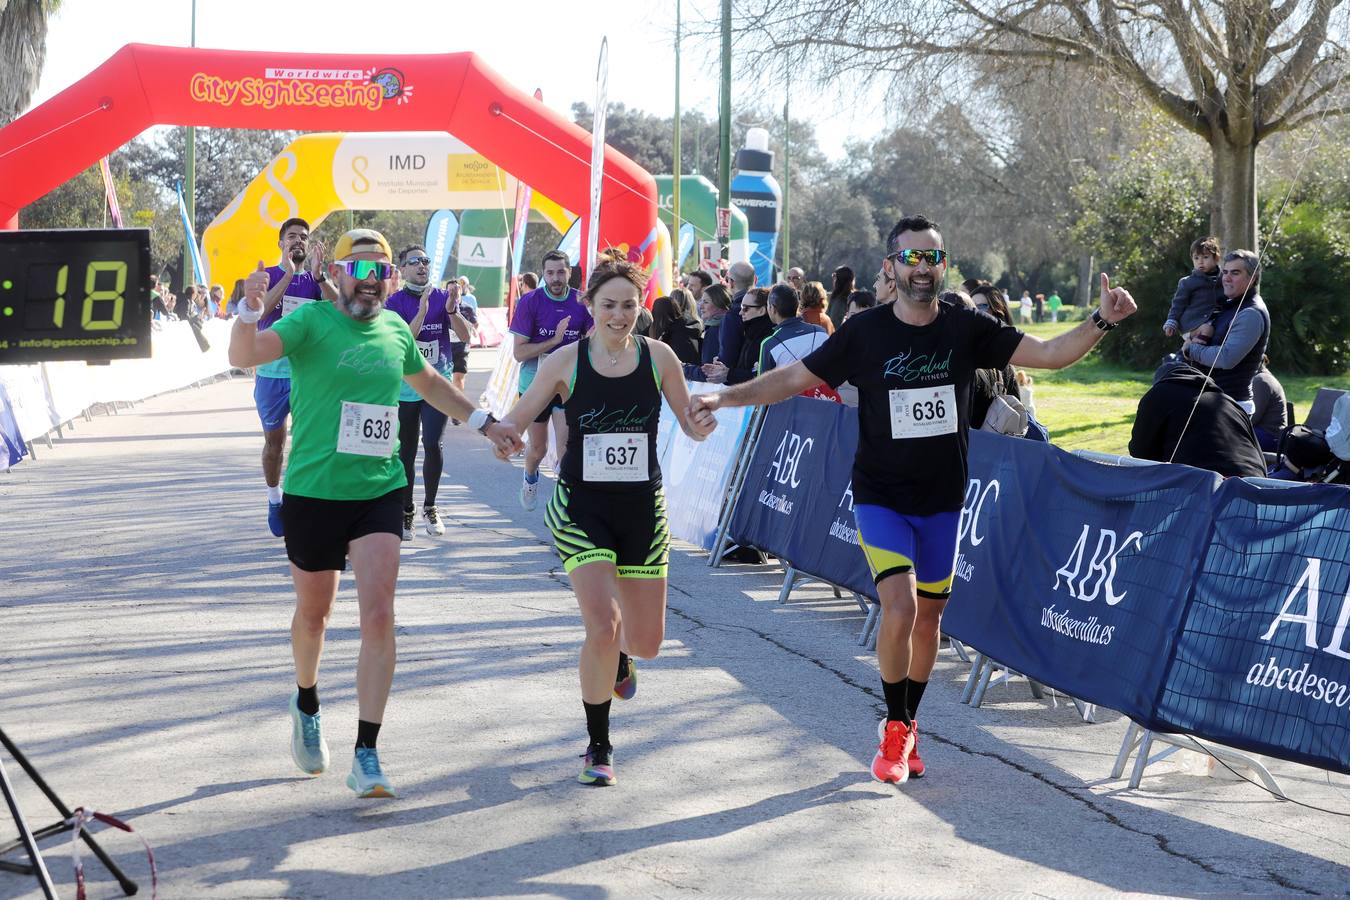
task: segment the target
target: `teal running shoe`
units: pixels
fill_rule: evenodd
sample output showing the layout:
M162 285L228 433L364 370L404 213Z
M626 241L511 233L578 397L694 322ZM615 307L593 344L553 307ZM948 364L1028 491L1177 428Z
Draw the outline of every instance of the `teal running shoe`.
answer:
M347 778L347 785L361 798L392 798L396 796L394 789L381 769L376 748L358 747L355 752L352 769Z
M289 703L289 708L292 724L291 751L293 759L302 772L312 775L321 774L327 770L330 759L328 748L322 734L320 713L309 716L298 708L298 690L293 693Z

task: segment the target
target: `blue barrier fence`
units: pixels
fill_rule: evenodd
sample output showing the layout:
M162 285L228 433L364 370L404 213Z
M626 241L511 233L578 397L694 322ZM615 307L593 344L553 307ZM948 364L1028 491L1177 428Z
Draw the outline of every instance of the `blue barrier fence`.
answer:
M1350 774L1350 490L1332 485L1269 489L1184 466L1113 467L1090 462L1043 443L973 432L954 593L944 618L944 631L1025 675L1077 697L1120 711L1154 731L1174 731ZM854 530L849 471L857 440L856 410L800 397L770 409L730 523L734 539L769 550L799 571L876 598Z

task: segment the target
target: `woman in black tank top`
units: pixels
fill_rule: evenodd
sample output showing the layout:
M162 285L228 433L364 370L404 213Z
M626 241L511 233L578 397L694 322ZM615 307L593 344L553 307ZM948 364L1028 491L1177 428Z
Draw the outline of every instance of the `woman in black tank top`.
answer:
M593 358L605 367L613 358L599 345L592 349L592 339L584 338L579 343L571 393L564 406L568 429L568 441L561 465L561 477L571 484L615 492L650 491L662 484L656 452L657 429L661 407L660 378L651 355L651 343L646 337L632 336L638 351L636 366L627 374L609 377L596 370Z
M689 398L680 362L668 346L633 335L646 278L639 268L620 259L597 264L584 299L596 324L591 336L548 355L528 390L501 421L483 426L498 456L505 459L525 449L520 435L556 394L562 396L570 433L557 482L545 516L576 595L586 631L579 664L582 699L589 741L579 782L596 785L614 785L613 753L609 738L610 698L630 699L636 691L637 672L629 656L654 659L664 636L668 542L660 469L656 456L656 437L663 396L688 436L701 441L715 428L715 421L696 422L688 416Z

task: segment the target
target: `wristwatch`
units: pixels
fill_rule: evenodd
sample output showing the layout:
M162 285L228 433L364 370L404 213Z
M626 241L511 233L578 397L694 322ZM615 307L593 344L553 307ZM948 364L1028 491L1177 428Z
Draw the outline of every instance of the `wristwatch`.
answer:
M320 284L327 282L328 278L326 271L321 267L318 273L315 277L315 281Z
M471 414L468 420L468 425L486 436L486 428L490 425L498 421L488 410L478 409Z
M1090 319L1098 330L1105 332L1115 328L1118 323L1113 323L1105 320L1101 313L1099 308L1092 312Z

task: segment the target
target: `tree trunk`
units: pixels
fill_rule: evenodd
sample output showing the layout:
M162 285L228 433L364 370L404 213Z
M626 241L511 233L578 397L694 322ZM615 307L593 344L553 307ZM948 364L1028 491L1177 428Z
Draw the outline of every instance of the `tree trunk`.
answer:
M1257 230L1256 159L1257 143L1235 145L1219 132L1210 139L1213 158L1213 183L1211 197L1211 230L1221 240L1225 252L1235 249L1246 249L1259 253Z

